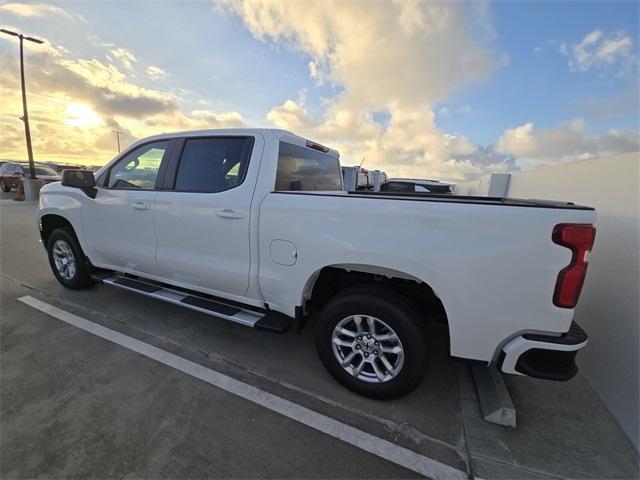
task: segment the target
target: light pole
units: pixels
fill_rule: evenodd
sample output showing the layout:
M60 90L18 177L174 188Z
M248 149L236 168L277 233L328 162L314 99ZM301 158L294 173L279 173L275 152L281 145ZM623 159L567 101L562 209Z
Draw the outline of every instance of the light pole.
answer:
M120 140L120 134L125 132L115 130L111 131L116 134L117 143L118 153L122 152L121 151Z
M43 41L35 38L23 35L23 34L4 29L0 29L0 32L10 35L15 36L19 38L20 59L21 81L22 92L23 114L22 120L23 120L25 127L25 132L30 173L30 178L36 179L31 140L30 130L27 107L25 80L23 53L23 40L31 41L37 44L42 44Z

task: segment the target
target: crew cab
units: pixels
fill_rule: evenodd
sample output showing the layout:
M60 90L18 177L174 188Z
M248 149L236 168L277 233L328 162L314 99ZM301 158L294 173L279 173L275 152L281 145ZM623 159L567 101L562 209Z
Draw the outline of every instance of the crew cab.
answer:
M43 187L37 217L42 242L46 248L53 273L61 284L72 289L86 288L101 282L247 326L279 332L302 327L310 317L315 321L315 347L325 367L342 384L363 395L388 399L403 396L418 386L426 372L430 350L427 323L431 321L448 324L450 356L497 366L502 372L558 380L570 379L576 372L575 353L587 344L587 336L573 319L595 235L595 209L564 202L444 195L431 193L344 191L338 152L287 131L270 129L232 129L174 133L150 137L133 144L97 172L65 169L61 182Z

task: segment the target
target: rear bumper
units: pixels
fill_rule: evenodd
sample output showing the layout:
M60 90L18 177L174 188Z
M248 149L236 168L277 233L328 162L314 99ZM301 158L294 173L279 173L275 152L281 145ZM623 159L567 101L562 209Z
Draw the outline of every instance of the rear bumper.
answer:
M498 368L505 373L531 376L531 377L563 381L571 379L577 374L578 368L575 362L575 357L578 351L588 343L588 336L576 322L572 322L569 331L559 336L553 336L541 334L524 334L513 339L505 345L498 361Z

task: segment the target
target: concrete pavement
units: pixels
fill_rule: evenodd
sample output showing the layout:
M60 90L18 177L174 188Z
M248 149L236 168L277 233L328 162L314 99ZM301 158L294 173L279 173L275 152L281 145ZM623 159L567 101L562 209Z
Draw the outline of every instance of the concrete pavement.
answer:
M314 351L312 325L299 334L275 335L250 329L103 285L79 292L66 290L53 279L43 249L38 245L34 219L35 205L0 200L1 291L0 422L0 474L3 478L45 476L70 477L285 477L362 478L411 477L417 474L221 390L62 323L17 301L20 296L29 295L306 407L449 466L489 478L565 477L570 478L637 478L637 457L617 425L580 377L564 384L521 378L507 378L518 412L518 429L514 431L483 422L468 368L451 363L447 357L446 330L435 325L431 332L434 346L428 376L418 390L404 399L384 403L362 398L342 388L325 372Z

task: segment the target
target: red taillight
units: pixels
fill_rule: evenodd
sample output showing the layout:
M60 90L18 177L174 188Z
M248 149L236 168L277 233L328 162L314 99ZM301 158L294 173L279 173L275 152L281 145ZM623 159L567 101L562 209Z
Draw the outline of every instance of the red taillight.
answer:
M557 279L554 295L553 302L556 306L564 308L574 308L577 303L584 281L587 269L588 263L585 257L592 247L594 242L596 230L592 225L576 224L560 224L555 227L552 236L554 243L564 246L572 250L572 256L571 263L560 272Z

